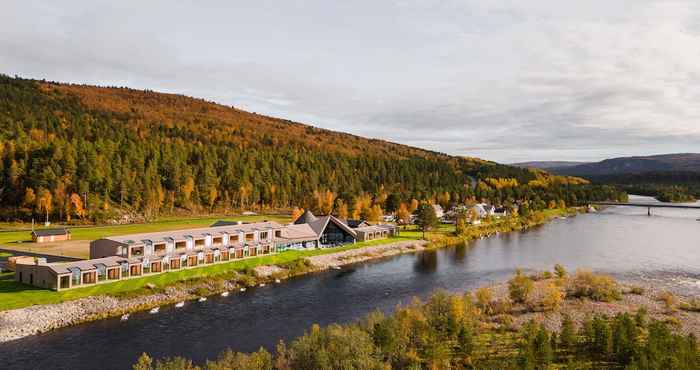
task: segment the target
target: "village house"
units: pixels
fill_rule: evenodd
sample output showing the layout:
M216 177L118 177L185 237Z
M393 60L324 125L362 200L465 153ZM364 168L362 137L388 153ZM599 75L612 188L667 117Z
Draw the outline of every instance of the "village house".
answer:
M65 228L61 228L59 229L47 229L33 230L31 233L32 240L36 243L44 243L49 242L71 240L71 234L69 230Z
M444 219L442 218L446 215L442 206L438 204L433 204L432 206L435 212L436 217L439 219Z

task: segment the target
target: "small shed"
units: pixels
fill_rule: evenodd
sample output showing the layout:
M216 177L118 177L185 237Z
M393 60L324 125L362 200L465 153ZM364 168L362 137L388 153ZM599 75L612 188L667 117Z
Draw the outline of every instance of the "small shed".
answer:
M41 243L58 241L71 240L71 234L69 230L65 228L58 228L56 229L45 229L35 230L31 232L31 236L33 241L37 243Z

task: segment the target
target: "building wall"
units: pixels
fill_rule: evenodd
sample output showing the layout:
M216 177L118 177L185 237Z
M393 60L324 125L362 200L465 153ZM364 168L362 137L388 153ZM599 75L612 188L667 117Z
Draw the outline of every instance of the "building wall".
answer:
M56 290L57 288L57 277L53 271L48 266L40 265L18 264L16 267L15 280L22 283L39 287Z
M118 250L121 245L120 243L107 239L98 239L90 243L90 259L94 259L108 257L117 255Z
M33 241L37 243L42 243L60 241L70 240L70 234L66 234L62 235L44 236L37 237L33 237Z

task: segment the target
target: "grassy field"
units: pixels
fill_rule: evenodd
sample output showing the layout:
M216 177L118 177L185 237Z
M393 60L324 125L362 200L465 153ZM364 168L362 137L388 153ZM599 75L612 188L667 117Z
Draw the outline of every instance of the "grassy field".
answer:
M89 258L88 241L110 236L139 233L185 229L189 228L206 227L218 220L231 220L249 222L268 220L282 222L290 222L290 217L281 215L256 215L252 216L218 217L184 218L168 218L148 223L106 226L86 226L70 227L72 241L37 244L31 242L30 231L25 229L8 231L0 231L0 248L22 252L44 253L52 255L85 258Z
M419 238L414 232L403 235L386 239L375 240L334 248L301 251L291 250L279 254L241 260L198 268L170 272L136 279L132 279L105 284L59 292L36 288L15 282L12 274L0 274L0 311L40 304L49 304L72 300L89 296L106 294L111 295L136 291L143 288L149 283L161 288L177 282L198 278L217 276L235 271L241 271L261 265L268 265L281 264L311 256L331 253L377 245L409 240L415 240Z
M71 234L73 240L93 240L108 236L138 233L173 230L200 227L206 227L218 220L231 220L249 222L267 220L282 222L290 222L290 217L282 215L256 215L252 216L218 217L184 218L167 218L149 223L106 226L83 226L69 227ZM21 229L23 230L0 231L0 245L7 244L14 244L27 242L31 242L30 229Z

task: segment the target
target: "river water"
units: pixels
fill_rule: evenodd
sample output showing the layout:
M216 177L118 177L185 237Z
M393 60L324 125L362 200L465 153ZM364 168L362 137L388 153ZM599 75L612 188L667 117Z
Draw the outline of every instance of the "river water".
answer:
M700 294L700 221L700 210L656 209L650 218L645 208L612 207L600 212L555 220L547 225L522 232L505 234L463 245L427 252L408 254L297 278L223 298L211 298L204 303L188 302L183 308L163 307L158 315L135 313L127 323L112 319L71 327L0 345L0 369L28 368L69 369L95 368L108 369L128 369L144 350L156 357L181 355L201 363L227 348L252 352L262 346L271 350L279 339L288 340L300 335L314 323L323 325L354 320L377 308L387 312L415 296L424 297L436 289L460 292L507 279L517 267L529 269L549 269L558 262L570 269L585 268L610 273L621 279L644 280L686 294ZM634 197L631 201L653 201L648 198Z

